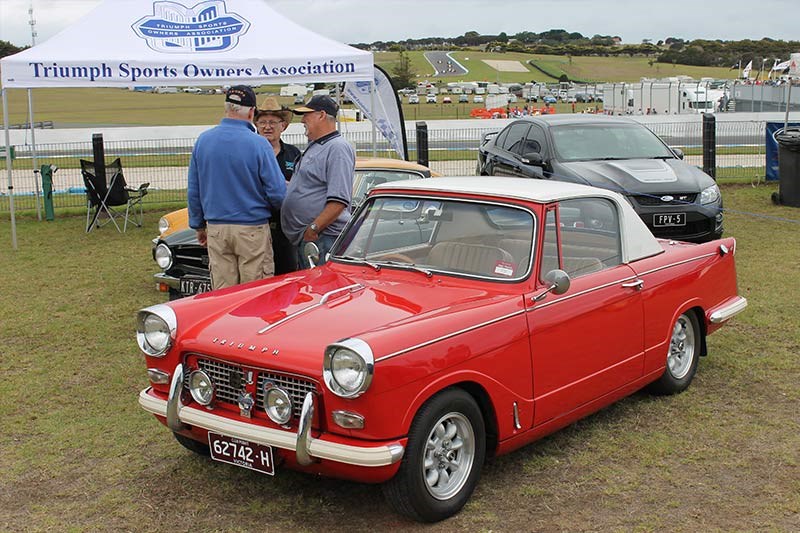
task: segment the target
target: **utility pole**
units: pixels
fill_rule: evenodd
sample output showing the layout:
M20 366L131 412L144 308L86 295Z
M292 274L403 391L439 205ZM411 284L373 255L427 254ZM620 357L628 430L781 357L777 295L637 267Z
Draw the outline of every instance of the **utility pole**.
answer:
M36 22L33 15L33 3L31 2L28 12L29 14L29 24L31 27L31 47L35 46L36 42L37 33L35 28Z

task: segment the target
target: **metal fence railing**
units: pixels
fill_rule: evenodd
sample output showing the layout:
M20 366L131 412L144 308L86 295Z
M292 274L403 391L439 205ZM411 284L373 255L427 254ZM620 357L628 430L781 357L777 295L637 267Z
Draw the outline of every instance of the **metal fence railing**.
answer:
M149 181L152 193L145 197L145 202L184 202L188 164L195 138L104 142L106 163L120 157L127 184L133 187ZM717 177L748 179L762 179L765 174L765 123L756 121L716 121L716 149ZM428 128L429 165L434 171L447 176L474 175L477 167L477 150L484 133L501 130L509 121L486 120L486 126L463 128ZM53 179L55 209L85 206L85 191L79 167L79 159L92 159L92 142L36 144L37 164L53 164L60 167ZM662 122L649 122L646 117L636 117L672 146L683 149L686 162L702 168L702 126L700 121ZM16 210L35 209L36 195L40 193L39 174L34 172L32 166L33 151L31 145L17 145L15 151L13 176ZM396 157L386 140L378 135L374 150L372 131L349 131L343 127L343 134L355 147L359 157ZM305 134L284 134L284 140L303 149L307 142ZM407 133L410 159L416 161L416 132L412 127ZM9 212L8 195L0 193L0 212ZM0 158L0 169L6 165Z

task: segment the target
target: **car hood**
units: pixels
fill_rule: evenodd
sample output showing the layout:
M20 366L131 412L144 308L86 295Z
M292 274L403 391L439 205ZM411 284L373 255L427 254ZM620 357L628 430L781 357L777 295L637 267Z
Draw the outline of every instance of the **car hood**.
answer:
M376 359L524 309L521 296L492 290L489 283L467 283L459 279L427 278L423 273L386 269L376 272L366 268L337 265L326 265L321 267L199 295L169 303L176 311L183 350L230 358L258 366L268 361L270 368L309 375L320 375L325 346L348 337L358 337L369 344ZM336 270L350 269L350 274Z
M713 179L698 169L678 159L631 159L627 160L599 161L585 161L561 163L569 172L586 180L587 184L601 187L623 193L697 193L714 184Z

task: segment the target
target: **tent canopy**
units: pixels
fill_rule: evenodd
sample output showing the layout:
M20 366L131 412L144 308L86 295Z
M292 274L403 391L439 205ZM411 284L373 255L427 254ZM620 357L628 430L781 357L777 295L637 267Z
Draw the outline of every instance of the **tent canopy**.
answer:
M296 24L273 10L262 0L155 0L107 0L78 22L41 44L1 60L3 88L72 87L121 87L179 85L274 84L373 80L373 54L326 38Z

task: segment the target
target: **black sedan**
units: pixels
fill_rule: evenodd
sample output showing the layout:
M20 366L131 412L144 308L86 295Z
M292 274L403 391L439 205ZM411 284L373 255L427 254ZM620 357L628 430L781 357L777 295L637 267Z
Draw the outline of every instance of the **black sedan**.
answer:
M484 175L551 179L585 184L613 190L625 196L656 237L695 242L703 242L721 237L723 230L722 196L714 180L699 169L682 161L683 153L678 149L671 148L645 126L627 118L581 114L577 115L552 115L528 117L515 121L498 133L487 133L479 149L477 173Z

